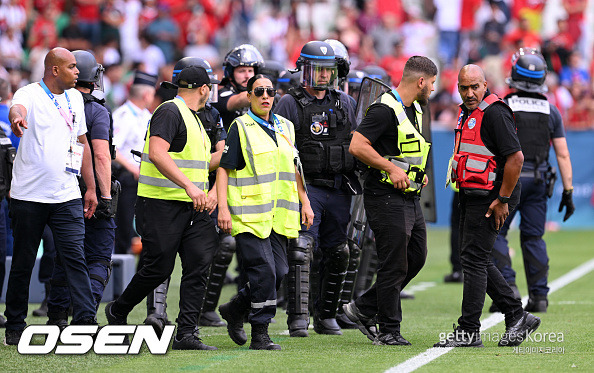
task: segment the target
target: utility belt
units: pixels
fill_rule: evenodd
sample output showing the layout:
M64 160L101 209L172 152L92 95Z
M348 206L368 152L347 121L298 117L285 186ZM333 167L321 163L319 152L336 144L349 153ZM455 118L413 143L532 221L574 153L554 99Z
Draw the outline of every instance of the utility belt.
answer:
M521 171L520 177L532 177L537 184L544 182L547 197L551 198L554 192L554 189L557 178L557 169L549 164L545 171L540 170L536 164L534 170Z

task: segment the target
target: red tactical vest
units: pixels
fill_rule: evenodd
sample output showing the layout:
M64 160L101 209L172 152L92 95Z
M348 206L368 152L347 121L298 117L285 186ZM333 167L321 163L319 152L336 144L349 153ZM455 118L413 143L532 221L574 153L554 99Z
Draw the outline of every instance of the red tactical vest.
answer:
M453 161L452 162L452 178L456 181L456 185L460 188L469 188L491 190L494 188L494 182L496 178L496 167L495 156L484 144L481 137L481 126L484 113L488 106L496 102L505 103L494 94L489 94L478 106L471 114L464 123L460 122L463 115L461 107L460 108L457 127L455 131L456 136Z

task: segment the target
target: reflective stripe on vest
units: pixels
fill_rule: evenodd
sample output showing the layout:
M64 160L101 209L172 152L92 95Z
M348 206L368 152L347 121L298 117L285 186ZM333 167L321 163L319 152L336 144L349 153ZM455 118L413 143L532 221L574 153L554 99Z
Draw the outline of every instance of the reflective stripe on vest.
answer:
M176 98L167 102L174 102L179 110L186 129L187 138L186 143L181 152L168 152L175 164L193 184L203 191L208 191L208 170L210 162L210 141L198 118L190 110L182 100ZM138 188L138 196L167 200L175 200L187 202L193 202L187 194L184 189L165 177L152 162L149 157L150 122L142 155Z
M416 129L407 116L403 105L398 101L389 92L383 94L380 99L380 102L392 108L398 121L397 129L398 133L398 147L401 153L399 156L384 156L394 164L406 172L410 181L410 185L405 192L415 192L420 193L423 187L423 181L425 174L425 168L431 144L425 140L421 133L422 129L422 112L420 106L416 101L413 103L415 108L417 121L419 125L419 130ZM387 183L392 184L388 174L384 171L381 171L383 177L382 181Z
M239 135L241 149L246 165L242 170L233 170L229 173L228 186L228 196L227 200L232 220L232 235L247 232L263 239L268 237L272 229L277 233L290 238L297 238L300 227L299 202L294 163L294 150L291 143L281 135L275 132L276 144L266 131L247 114L234 120L232 125L237 127ZM294 130L291 122L277 115L278 125L283 126L284 133L290 140L294 140Z

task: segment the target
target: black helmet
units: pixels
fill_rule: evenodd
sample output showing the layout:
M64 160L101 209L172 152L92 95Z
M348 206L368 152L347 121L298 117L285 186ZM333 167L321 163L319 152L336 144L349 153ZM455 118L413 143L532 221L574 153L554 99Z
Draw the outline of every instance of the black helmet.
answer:
M175 65L173 70L171 82L166 82L168 81L161 82L161 87L168 89L177 89L178 77L179 73L186 67L193 66L199 66L204 68L208 74L209 78L216 80L217 78L216 74L214 74L211 66L209 62L203 58L197 57L184 57L178 61ZM218 96L218 84L213 84L211 90L210 97L209 95L210 102L217 102Z
M286 70L285 66L278 61L270 60L265 60L264 66L260 67L258 73L263 74L267 76L272 80L273 86L277 87L279 77L282 72Z
M347 49L344 44L337 40L333 39L327 39L323 41L331 45L334 51L335 57L337 61L338 73L338 77L342 79L346 78L349 72L350 68L350 61Z
M356 99L358 98L359 92L362 82L363 78L367 76L366 72L359 70L351 70L347 76L348 94Z
M547 70L547 65L545 60L541 53L537 50L532 48L521 48L512 56L512 62L511 77L506 78L506 82L510 87L529 92L543 93L547 91L547 87L544 83L546 78Z
M279 92L281 95L286 93L290 88L298 87L300 84L300 75L299 71L293 72L287 70L283 70L279 75L279 77L277 80Z
M330 44L322 41L312 41L305 44L296 63L297 69L301 71L301 84L305 87L310 87L317 90L336 89L338 83L337 78L338 73L337 62L335 57L334 50ZM330 72L330 76L322 80L319 79L322 71Z
M77 50L72 52L76 60L76 66L79 71L79 75L77 79L77 83L87 83L85 84L78 84L90 88L91 90L96 89L103 91L103 75L104 69L102 65L98 63L92 53L82 50Z
M231 50L225 57L222 65L224 68L224 77L233 80L233 72L234 68L241 66L254 67L254 73L257 74L260 67L264 66L264 60L260 52L251 44L243 44Z
M386 71L386 70L379 66L375 65L370 65L365 67L361 70L363 71L371 78L373 78L381 81L386 84L386 85L391 86L391 79L389 75Z

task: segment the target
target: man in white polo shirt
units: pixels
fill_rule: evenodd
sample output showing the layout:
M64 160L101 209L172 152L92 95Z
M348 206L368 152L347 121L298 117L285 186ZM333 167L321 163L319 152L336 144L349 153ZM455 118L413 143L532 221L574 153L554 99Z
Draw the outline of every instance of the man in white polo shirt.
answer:
M49 225L53 233L56 249L67 274L73 307L73 324L96 324L96 312L90 284L89 274L83 253L84 219L92 216L97 205L97 200L90 153L85 135L87 133L82 95L74 88L78 74L74 54L63 48L56 48L47 53L44 61L45 69L42 81L25 86L15 93L9 113L11 128L15 136L22 137L14 164L11 191L10 215L12 219L14 242L12 263L6 295L6 345L17 345L26 324L30 278L44 227ZM76 176L82 174L88 189L82 203Z

